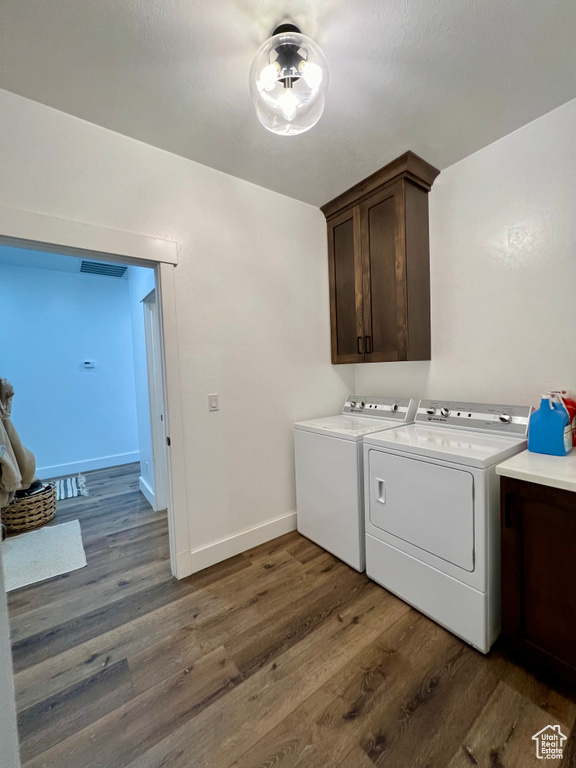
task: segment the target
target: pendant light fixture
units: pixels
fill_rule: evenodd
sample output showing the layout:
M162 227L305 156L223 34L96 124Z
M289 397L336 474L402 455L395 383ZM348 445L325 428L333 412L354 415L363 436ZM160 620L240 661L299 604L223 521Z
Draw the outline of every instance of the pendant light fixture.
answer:
M295 135L307 131L317 123L323 113L328 81L328 69L322 52L315 42L300 33L299 28L292 24L282 24L274 30L273 36L260 47L252 63L250 74L250 89L258 118L265 128L280 135Z

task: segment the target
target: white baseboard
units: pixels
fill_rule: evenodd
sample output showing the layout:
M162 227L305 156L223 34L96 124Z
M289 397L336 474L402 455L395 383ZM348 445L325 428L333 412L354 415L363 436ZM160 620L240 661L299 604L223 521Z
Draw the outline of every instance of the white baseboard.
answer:
M142 493L148 501L152 507L154 511L157 511L155 507L155 494L154 492L146 480L141 476L139 478L139 488Z
M82 472L111 467L140 461L140 453L137 451L135 452L119 454L75 462L42 467L37 467L36 473L39 479L45 479L63 476L68 476Z
M190 556L190 573L194 573L245 551L296 529L296 512L292 512L280 517L242 531L232 536L191 551Z
M191 564L191 553L188 551L184 551L176 554L176 572L173 571L173 575L178 579L183 579L191 575L193 572Z

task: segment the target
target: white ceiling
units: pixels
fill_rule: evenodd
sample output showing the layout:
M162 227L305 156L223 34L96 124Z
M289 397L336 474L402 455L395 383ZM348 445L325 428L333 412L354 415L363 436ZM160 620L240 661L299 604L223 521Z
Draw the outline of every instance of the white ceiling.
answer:
M0 264L26 268L43 269L63 272L80 273L80 268L83 257L79 257L36 250L29 250L16 247L0 245ZM98 259L87 259L90 261L97 261L100 263L111 263ZM81 273L88 278L94 277L92 274ZM122 279L128 279L128 270L125 274Z
M2 82L6 89L148 143L312 204L323 204L409 148L442 169L576 96L576 2L569 0L243 0L2 0L0 13ZM331 81L324 115L317 127L297 137L283 137L268 133L259 123L252 108L247 79L252 56L278 21L292 19L321 45L328 61Z
M8 246L0 246L0 264L30 268L51 270L66 272L80 272L80 267L81 259L65 255L51 253L40 251L34 251Z

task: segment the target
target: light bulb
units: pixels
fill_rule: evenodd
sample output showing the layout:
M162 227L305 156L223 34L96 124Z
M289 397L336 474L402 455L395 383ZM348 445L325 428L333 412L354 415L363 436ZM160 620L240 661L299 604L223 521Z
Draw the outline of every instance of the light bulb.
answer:
M277 64L272 63L262 69L259 76L258 84L258 88L260 92L264 90L267 91L271 91L275 87L279 70Z
M322 69L319 65L309 62L303 62L300 66L303 78L308 86L314 91L318 89L322 81L323 74L322 73Z
M278 103L286 120L292 120L296 114L299 102L291 88L285 88L283 92L278 99Z
M304 35L292 24L286 23L276 28L273 35L258 50L253 60L250 72L250 87L253 103L259 120L265 128L279 135L296 135L308 130L316 124L323 113L329 77L327 66L322 52L314 41Z

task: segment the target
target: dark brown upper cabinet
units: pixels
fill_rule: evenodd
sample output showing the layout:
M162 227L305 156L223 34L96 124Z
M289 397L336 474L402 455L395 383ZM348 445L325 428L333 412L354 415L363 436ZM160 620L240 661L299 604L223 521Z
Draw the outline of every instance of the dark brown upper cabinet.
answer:
M328 241L332 353L332 363L351 363L430 359L430 288L429 265L428 194L439 171L413 153L407 152L365 180L322 207L328 226Z

